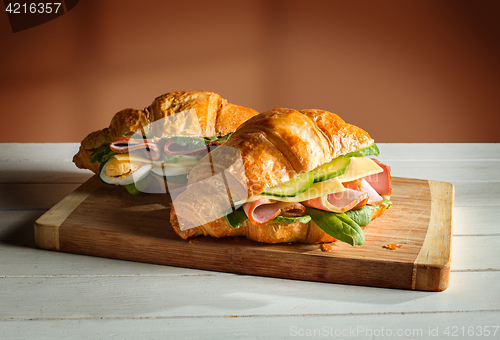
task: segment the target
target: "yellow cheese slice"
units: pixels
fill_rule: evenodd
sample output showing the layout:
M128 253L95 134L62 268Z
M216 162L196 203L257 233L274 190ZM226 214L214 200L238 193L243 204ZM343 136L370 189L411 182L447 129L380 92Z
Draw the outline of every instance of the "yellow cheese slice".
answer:
M337 177L331 179L321 182L314 183L308 190L294 197L280 197L268 195L259 195L251 197L248 201L255 201L259 199L268 199L285 202L299 202L304 201L322 196L333 193L344 191L345 189L342 184Z
M378 173L383 172L383 169L374 162L371 158L365 157L351 157L351 161L345 173L341 176L337 177L340 182L347 182L351 181L367 176Z
M112 157L120 161L136 162L147 163L153 163L148 159L133 153L124 153L122 154L118 154Z
M116 161L122 162L141 163L145 163L152 164L158 167L188 167L192 168L198 163L198 159L196 157L188 156L183 156L181 160L174 163L166 162L162 160L153 161L134 153L125 153L123 154L118 154L112 157L116 159Z

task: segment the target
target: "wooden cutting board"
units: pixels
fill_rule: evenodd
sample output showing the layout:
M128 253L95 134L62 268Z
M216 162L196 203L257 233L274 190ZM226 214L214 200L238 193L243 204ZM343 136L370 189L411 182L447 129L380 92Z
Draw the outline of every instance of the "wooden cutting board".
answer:
M95 175L38 219L35 223L35 238L38 246L45 249L117 259L235 273L335 283L419 290L442 291L448 287L451 255L452 212L455 189L451 183L393 177L392 208L365 228L366 240L365 245L353 247L339 241L332 246L330 251L322 251L321 245L281 244L273 245L256 243L243 238L219 239L208 237L200 237L187 241L181 239L174 233L169 222L170 200L166 194L149 194L129 195L123 187L102 184ZM383 247L391 244L403 245L393 250Z

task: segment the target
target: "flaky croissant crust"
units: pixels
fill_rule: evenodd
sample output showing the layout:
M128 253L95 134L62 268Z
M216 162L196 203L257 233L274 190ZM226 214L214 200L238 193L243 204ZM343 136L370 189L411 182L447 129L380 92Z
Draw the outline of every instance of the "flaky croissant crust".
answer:
M337 115L327 111L314 109L297 111L292 109L277 108L255 116L243 123L231 137L224 146L239 149L244 166L248 193L249 197L259 194L266 188L280 184L293 178L299 173L307 172L341 155L349 153L370 145L373 141L367 132L358 127L347 123ZM206 171L207 163L215 159L220 163L224 163L223 149L216 149L211 157L206 156L189 174L189 184L194 183L211 176L210 172ZM220 168L227 168L228 164L220 164Z
M147 127L161 119L186 110L195 109L198 118L202 136L209 137L217 135L222 136L234 131L244 121L258 114L255 110L229 103L218 94L207 91L179 91L165 94L156 98L149 107L139 110L128 108L116 113L112 119L109 127L91 133L82 140L78 153L72 158L77 167L84 169L89 169L98 174L99 163L90 163L90 154L104 145L118 138L129 137L139 130ZM165 126L165 134L167 129L176 130L182 129L182 122L174 121L167 124L179 124L179 126ZM164 137L164 135L158 135L157 137Z
M356 126L345 123L339 116L325 110L303 110L299 111L283 108L277 108L258 115L243 123L224 146L239 149L245 174L244 179L249 197L259 194L268 187L280 184L292 178L298 173L309 171L341 155L356 151L373 143L369 134ZM288 242L309 243L330 242L335 240L318 227L312 220L307 223L294 222L290 224L273 221L263 225L254 225L248 219L240 228L232 229L223 217L208 223L200 223L193 211L212 212L218 208L208 198L201 195L192 195L189 188L174 201L171 213L171 223L175 232L184 239L200 235L209 235L217 237L243 236L258 242L269 243L279 243ZM209 159L207 155L189 174L189 185L211 177ZM220 164L212 164L212 169L231 171L231 160L225 158L222 149L214 149L210 159ZM188 219L192 225L197 227L185 230L180 229L177 213ZM216 192L220 186L213 180L206 183L207 192ZM375 209L374 216L383 213ZM234 176L239 177L235 171Z

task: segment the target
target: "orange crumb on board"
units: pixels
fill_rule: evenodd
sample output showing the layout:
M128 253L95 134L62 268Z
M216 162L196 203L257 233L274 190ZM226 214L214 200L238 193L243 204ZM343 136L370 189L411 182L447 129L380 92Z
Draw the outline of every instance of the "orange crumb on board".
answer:
M192 245L197 243L198 241L199 243L199 239L191 239L188 241L190 245L191 243Z
M333 248L331 244L321 244L321 250L324 252L331 251Z
M401 244L386 244L388 245L384 245L383 248L389 249L391 250L395 250L399 248L402 248L403 245Z

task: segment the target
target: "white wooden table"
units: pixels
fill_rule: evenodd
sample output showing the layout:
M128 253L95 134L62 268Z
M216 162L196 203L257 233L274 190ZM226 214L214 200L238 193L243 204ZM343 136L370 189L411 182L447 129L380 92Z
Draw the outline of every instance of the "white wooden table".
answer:
M55 252L37 249L34 242L33 223L38 217L91 176L90 172L76 168L70 160L78 148L78 144L0 144L0 339L25 339L86 338L91 339L264 338L411 339L500 339L500 163L500 144L379 144L382 161L390 165L394 176L439 180L453 183L456 189L450 286L446 291L437 293L340 285L230 274L147 264Z

